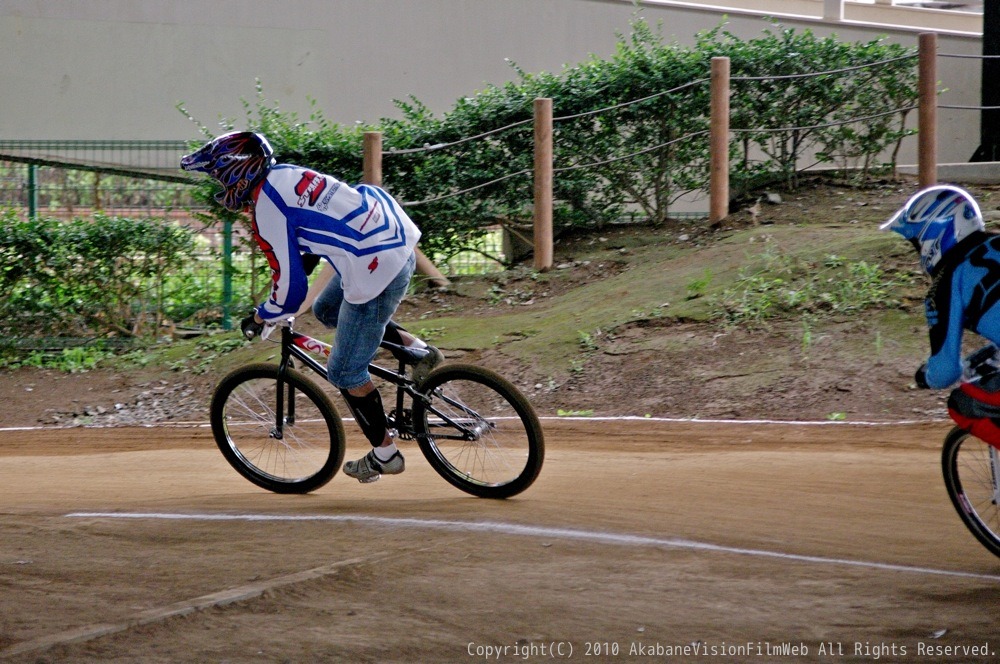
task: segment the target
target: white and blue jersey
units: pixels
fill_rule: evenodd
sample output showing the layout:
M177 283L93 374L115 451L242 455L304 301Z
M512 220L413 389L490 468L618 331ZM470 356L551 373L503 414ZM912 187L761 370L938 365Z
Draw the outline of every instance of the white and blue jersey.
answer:
M383 189L368 185L350 186L328 175L293 165L276 165L254 195L253 232L270 265L273 283L270 298L258 307L258 315L265 320L279 320L295 314L302 304L308 290L308 279L301 260L302 253L314 254L327 259L341 278L345 301L354 304L365 303L379 295L407 263L420 237L420 231L397 202Z
M962 337L965 328L1000 346L1000 236L977 232L968 236L945 254L934 273L934 280L925 301L925 308L929 331L931 352L927 365L925 378L929 387L937 389L948 387L960 379L962 374Z

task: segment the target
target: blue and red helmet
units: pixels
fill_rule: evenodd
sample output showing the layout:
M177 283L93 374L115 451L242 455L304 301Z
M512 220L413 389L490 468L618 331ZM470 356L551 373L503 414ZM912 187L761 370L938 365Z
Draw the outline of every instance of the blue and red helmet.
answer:
M942 256L963 239L974 232L985 230L985 224L979 206L971 195L959 187L948 185L939 185L922 190L913 196L887 221L881 225L880 229L893 230L911 242L920 254L921 265L927 273L932 274Z
M266 178L274 163L273 150L265 137L257 133L246 131L234 131L215 138L195 152L181 158L181 170L207 173L222 185L224 190L215 195L215 200L231 211L240 211L246 206L256 185Z

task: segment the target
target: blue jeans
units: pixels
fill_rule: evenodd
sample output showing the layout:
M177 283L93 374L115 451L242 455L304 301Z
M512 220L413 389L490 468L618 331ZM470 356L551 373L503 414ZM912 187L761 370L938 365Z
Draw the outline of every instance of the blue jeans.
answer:
M415 255L411 255L409 261L404 265L400 272L381 294L369 301L361 304L352 304L344 300L340 275L336 274L315 300L312 309L317 319L326 326L337 329L327 367L328 380L339 389L346 390L357 388L372 380L367 367L377 353L387 324L405 295L415 268Z

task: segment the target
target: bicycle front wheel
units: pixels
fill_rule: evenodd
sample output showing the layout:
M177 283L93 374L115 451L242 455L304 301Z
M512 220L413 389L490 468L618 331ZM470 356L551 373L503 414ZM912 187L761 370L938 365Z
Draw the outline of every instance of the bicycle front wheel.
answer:
M472 365L451 364L435 369L419 387L424 396L414 398L413 417L419 447L432 467L451 484L466 492L479 497L502 499L521 493L535 481L541 469L544 457L544 443L542 429L533 408L516 387L493 371Z
M321 487L330 481L343 461L345 449L343 428L340 417L328 396L296 370L288 369L280 379L277 365L253 364L234 370L219 382L213 397L210 413L211 426L217 445L230 465L253 484L277 493L306 493Z
M950 499L963 522L980 543L993 554L1000 557L1000 450L982 441L966 431L956 427L951 430L945 440L942 453L942 466L945 484Z

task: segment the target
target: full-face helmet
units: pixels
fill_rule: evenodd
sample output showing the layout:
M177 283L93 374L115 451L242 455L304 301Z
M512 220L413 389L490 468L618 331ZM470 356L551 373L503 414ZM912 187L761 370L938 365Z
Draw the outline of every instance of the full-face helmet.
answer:
M257 133L246 131L234 131L215 138L193 153L183 157L180 164L182 170L207 173L222 185L223 190L215 195L215 200L231 211L241 211L249 201L255 186L266 177L274 163L273 150L265 137Z
M974 232L986 230L979 206L969 193L959 187L948 185L941 185L923 189L913 196L886 222L879 227L895 231L911 242L920 254L921 265L926 272L932 274L942 256L963 239Z

